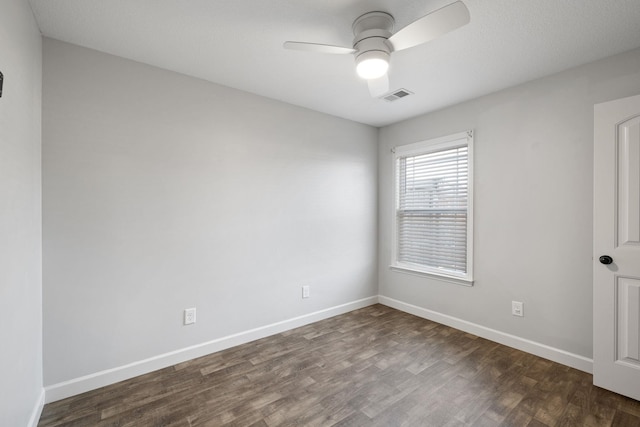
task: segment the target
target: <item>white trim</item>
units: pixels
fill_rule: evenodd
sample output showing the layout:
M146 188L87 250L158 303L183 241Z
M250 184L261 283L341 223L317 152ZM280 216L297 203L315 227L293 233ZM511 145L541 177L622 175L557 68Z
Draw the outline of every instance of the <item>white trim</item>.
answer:
M40 419L45 402L45 389L41 388L40 394L36 402L32 411L31 416L27 425L27 427L37 427Z
M478 336L592 374L593 364L592 359L486 327L451 316L420 307L387 297L378 295L333 307L214 340L157 356L119 367L106 370L45 387L33 411L28 427L35 427L39 420L44 404L59 400L179 363L282 332L378 303L473 334Z
M469 196L467 212L468 229L467 236L467 278L473 285L474 271L474 203L475 193L474 184L475 156L474 152L475 150L474 131L470 130L465 133L467 133L468 167L468 192Z
M438 273L432 272L425 270L424 271L416 268L406 268L401 265L403 264L395 264L388 267L393 271L418 276L431 278L435 280L439 280L453 283L455 284L469 287L473 287L473 280L469 280L465 278L447 275L442 273Z
M378 296L373 296L336 306L253 329L213 340L118 367L102 371L45 387L45 402L49 403L144 374L219 351L322 320L378 303Z
M461 132L454 134L408 144L394 147L392 151L396 156L429 153L459 146L463 146L467 144L450 144L454 141L473 139L473 130L468 130L470 131Z
M592 373L593 367L593 360L582 356L526 339L486 327L451 316L420 307L387 297L378 295L379 303L420 317L458 329L501 344L562 364L588 373Z

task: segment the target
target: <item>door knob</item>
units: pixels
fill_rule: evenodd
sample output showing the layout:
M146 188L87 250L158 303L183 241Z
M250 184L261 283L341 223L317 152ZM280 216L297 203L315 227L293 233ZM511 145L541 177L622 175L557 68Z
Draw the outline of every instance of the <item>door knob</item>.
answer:
M599 261L603 264L607 265L613 263L613 258L607 255L604 255L599 257Z

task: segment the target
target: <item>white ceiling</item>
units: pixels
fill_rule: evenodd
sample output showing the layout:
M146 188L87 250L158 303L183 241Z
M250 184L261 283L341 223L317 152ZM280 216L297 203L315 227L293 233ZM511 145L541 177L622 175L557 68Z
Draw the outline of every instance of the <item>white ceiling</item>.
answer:
M93 0L29 0L43 35L207 80L213 82L366 124L382 126L611 55L640 47L640 0L463 0L470 12L472 23L427 44L394 53L391 60L390 89L405 88L416 94L391 103L370 97L366 82L356 76L352 55L326 55L282 49L282 42L289 40L352 46L351 24L355 18L368 11L379 10L393 14L397 29L454 0Z

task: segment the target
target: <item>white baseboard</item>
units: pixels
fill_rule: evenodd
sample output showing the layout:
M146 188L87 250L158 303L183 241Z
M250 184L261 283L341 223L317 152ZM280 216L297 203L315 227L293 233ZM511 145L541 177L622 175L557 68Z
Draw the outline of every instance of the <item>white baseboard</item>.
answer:
M31 416L27 425L27 427L36 427L40 419L45 402L45 390L46 389L42 388L39 396L37 402L36 402L32 411Z
M196 358L292 329L371 305L378 303L377 295L359 300L325 309L243 332L221 338L132 363L48 386L44 389L46 404L121 381Z
M380 295L355 301L286 320L203 343L118 367L48 386L44 390L37 405L34 409L29 427L37 425L44 403L49 403L128 379L176 364L292 329L378 303L479 336L486 339L533 354L588 373L592 373L593 360L585 357L486 327L457 318Z
M378 297L379 303L417 316L461 330L492 341L568 366L588 373L592 373L593 365L593 360L585 357L562 350L486 327L454 317L410 304L380 295Z

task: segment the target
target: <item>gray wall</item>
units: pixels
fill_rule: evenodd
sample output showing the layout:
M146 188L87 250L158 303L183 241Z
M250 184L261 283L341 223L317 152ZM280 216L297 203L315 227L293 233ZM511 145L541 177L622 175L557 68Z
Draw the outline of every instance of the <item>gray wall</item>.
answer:
M3 1L0 13L0 70L4 75L4 88L0 104L0 344L0 426L26 426L33 412L37 408L42 394L42 324L41 223L41 179L40 166L41 134L41 38L28 3L23 0Z
M377 129L72 45L44 39L43 144L44 361L46 386L186 347L377 294ZM198 323L182 327L182 309L196 306ZM301 285L311 285L311 299L301 299Z
M593 107L596 103L640 93L640 50L636 50L489 95L430 114L385 127L380 131L379 174L379 261L380 294L388 297L586 357L592 357L592 213ZM475 286L470 288L389 270L393 206L392 147L467 130L475 129L475 233ZM510 313L512 299L524 302L524 318L513 317Z

